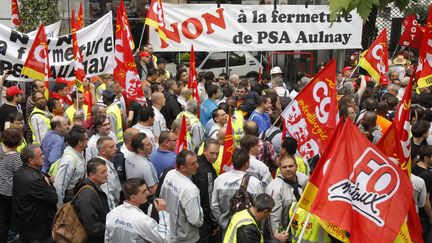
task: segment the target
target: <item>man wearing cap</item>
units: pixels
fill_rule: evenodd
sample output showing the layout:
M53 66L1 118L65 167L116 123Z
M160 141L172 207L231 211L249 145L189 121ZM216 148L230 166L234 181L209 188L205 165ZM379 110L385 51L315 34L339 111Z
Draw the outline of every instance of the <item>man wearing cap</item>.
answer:
M21 108L19 104L22 103L23 99L23 95L21 94L25 93L16 86L13 86L6 89L6 103L3 104L0 108L0 131L4 131L5 128L5 124L10 115L10 114L20 112L22 113Z
M153 67L151 60L152 55L149 53L145 51L141 51L138 56L138 58L135 58L137 69L141 81L145 80L147 78L148 74L148 70Z
M394 72L398 73L399 79L400 80L402 80L405 76L406 70L405 66L407 62L403 55L398 55L397 57L393 59L393 64L390 68L389 66L389 73Z
M111 89L107 89L103 91L102 96L103 102L107 107L106 111L108 119L110 120L111 126L111 131L115 134L119 144L123 144L123 137L122 116L122 115L119 107L114 103L116 96L115 92Z
M58 77L56 80L56 84L54 85L52 95L51 93L50 98L56 98L60 100L65 107L66 110L70 105L74 104L73 103L72 101L68 96L68 90L67 83L66 79L62 77Z

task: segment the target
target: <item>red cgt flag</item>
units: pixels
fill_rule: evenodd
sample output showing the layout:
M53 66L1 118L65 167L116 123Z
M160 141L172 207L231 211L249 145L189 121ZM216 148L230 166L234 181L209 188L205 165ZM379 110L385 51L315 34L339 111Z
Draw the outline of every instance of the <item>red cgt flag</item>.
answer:
M32 79L37 80L41 80L48 81L48 79L51 75L51 72L49 62L48 48L47 43L47 39L44 27L42 23L39 28L27 58L23 66L21 74L27 76Z
M158 34L160 39L162 43L162 47L168 47L167 42L166 44L167 39L166 35L164 31L165 27L164 13L161 0L151 0L151 3L147 13L145 24L149 26L152 26Z
M412 14L408 16L404 20L403 24L404 30L401 36L399 43L399 45L401 45L419 49L421 44L422 37L424 32L424 27L419 26L419 25L416 19L416 14Z
M222 159L220 170L220 174L221 174L231 169L229 168L232 164L232 155L234 151L234 150L233 129L231 119L231 115L228 115L227 126L226 131L226 135L224 139L224 145Z
M116 65L114 69L114 77L116 81L120 84L125 91L127 101L133 101L146 102L146 100L142 88L142 84L137 71L136 64L134 60L131 47L130 36L132 36L130 32L130 27L126 23L128 22L125 16L121 12L120 8L117 8L116 28L115 37L115 49L114 54Z
M387 156L394 159L402 170L410 177L411 172L411 161L410 154L411 156L410 133L410 126L411 116L410 111L412 95L411 89L412 85L412 80L410 80L406 88L406 90L398 108L395 118L393 122L387 131L382 137L377 144L377 147ZM409 208L407 224L409 231L409 236L413 242L423 242L422 235L422 227L415 207L415 203L413 199ZM408 235L405 231L404 233L398 235Z
M408 177L404 173L394 162L390 160L374 145L363 135L349 118L344 124L341 132L334 144L329 148L329 152L324 154L321 160L322 170L314 172L310 180L318 183L318 190L310 212L327 221L342 228L350 234L349 238L351 242L393 242L399 232L407 214L409 207L407 203L413 201L413 189Z
M76 33L77 29L77 24L78 24L75 19L75 14L73 9L72 11L71 22L73 49L74 64L75 80L75 84L77 88L77 89L83 93L84 92L83 83L84 80L86 75L82 62L82 55L81 51L79 47L79 44Z
M192 44L191 49L189 65L188 87L188 88L192 90L192 97L194 97L197 101L199 105L201 103L198 91L197 71L196 70L195 63L195 59L194 48Z
M15 30L17 30L21 23L19 16L18 1L16 0L12 0L11 9L11 28Z
M76 31L81 30L84 26L83 10L82 1L80 1L80 5L78 13L75 24L76 26Z
M361 59L360 58L359 66L365 69L374 80L379 83L381 76L387 72L388 68L388 51L387 36L387 32L385 27L376 39L365 53Z
M288 135L296 139L298 143L299 151L300 155L307 160L318 154L319 152L324 150L327 144L329 139L337 125L338 114L335 79L336 77L336 63L333 58L302 90L281 114L285 121Z
M418 79L417 84L418 88L422 88L427 87L432 85L432 6L431 4L429 11L428 19L427 20L424 34L421 43L419 59L419 62L416 73L418 74Z
M182 116L182 122L179 137L177 141L176 148L176 154L183 150L188 150L187 133L187 124L185 115Z

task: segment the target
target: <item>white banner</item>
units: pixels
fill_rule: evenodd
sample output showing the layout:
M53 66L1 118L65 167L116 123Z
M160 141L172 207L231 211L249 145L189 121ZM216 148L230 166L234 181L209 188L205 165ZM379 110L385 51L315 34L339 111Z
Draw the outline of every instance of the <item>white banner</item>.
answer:
M46 26L44 26L46 35L47 35L47 38L56 37L59 35L60 30L62 21L60 20L50 25ZM38 30L37 29L28 33L26 33L30 36L36 36Z
M222 5L218 9L216 4L189 4L185 5L171 4L163 4L166 28L164 32L168 38L166 43L161 41L156 30L150 26L150 40L156 51L190 51L190 45L194 45L195 51L248 51L271 50L305 50L361 48L362 20L358 13L352 12L345 17L339 17L332 25L330 21L330 13L327 5L312 5L307 8L303 5L278 5L276 11L273 5Z
M88 77L95 76L104 73L112 73L114 68L113 30L111 11L94 23L78 31L77 34L79 45L82 52L84 69ZM15 31L3 25L0 25L0 75L3 74L3 70L8 69L12 69L16 71L7 79L14 80L18 80L23 65L34 41L34 36L32 36ZM48 38L49 59L52 76L50 80L54 80L59 76L69 79L74 79L73 57L72 37L70 34L64 36ZM21 81L30 81L27 79L21 79Z

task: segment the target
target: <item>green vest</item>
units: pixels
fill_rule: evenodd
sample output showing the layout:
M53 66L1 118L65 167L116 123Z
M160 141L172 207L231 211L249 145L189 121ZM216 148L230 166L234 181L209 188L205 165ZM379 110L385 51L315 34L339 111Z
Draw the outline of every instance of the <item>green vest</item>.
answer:
M110 114L114 114L115 118L115 125L114 123L115 130L114 132L116 136L118 143L122 143L124 141L123 137L122 118L121 112L119 107L113 103L109 106L108 107L106 112L108 117Z
M39 114L43 115L42 119L43 119L49 129L51 128L50 125L50 119L45 115L47 115L46 112L36 107L35 106L29 117L28 122L30 129L31 127L32 134L32 138L34 142L32 143L36 143L36 138L34 128L33 128L31 123L31 119L34 114Z
M241 211L234 214L227 228L223 242L224 243L237 243L237 229L242 226L254 224L257 228L259 228L254 218L250 214L247 209ZM260 242L263 243L264 241L263 236L261 233L261 237Z
M65 112L67 115L71 124L73 123L73 117L76 112L76 108L75 104L73 105L68 107ZM83 106L84 118L85 119L87 118L88 106L84 104Z
M331 239L329 238L328 233L319 225L319 219L315 215L311 214L310 218L303 236L301 242L308 243L330 243ZM302 230L305 221L308 215L307 211L299 207L298 208L294 217L291 228L292 240L293 243L297 242ZM292 217L292 214L298 202L294 202L291 206L289 212L289 216Z

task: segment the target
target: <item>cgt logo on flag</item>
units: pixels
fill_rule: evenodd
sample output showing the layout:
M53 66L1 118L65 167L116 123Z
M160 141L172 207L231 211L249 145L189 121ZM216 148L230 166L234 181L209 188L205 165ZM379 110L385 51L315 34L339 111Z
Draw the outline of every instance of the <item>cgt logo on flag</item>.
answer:
M369 219L379 226L384 226L385 222L381 216L378 205L388 201L398 190L400 183L400 179L396 170L390 165L390 161L384 158L373 149L371 148L367 148L354 165L354 169L349 179L345 179L335 184L328 189L329 196L328 197L329 201L343 201L352 204L353 209Z

